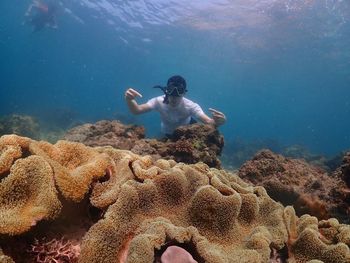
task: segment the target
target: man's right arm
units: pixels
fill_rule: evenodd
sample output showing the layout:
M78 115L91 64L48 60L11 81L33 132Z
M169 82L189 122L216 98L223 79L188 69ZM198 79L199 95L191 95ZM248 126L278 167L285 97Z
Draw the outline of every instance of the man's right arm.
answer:
M151 108L147 103L143 104L138 104L135 99L137 97L142 97L142 95L137 91L131 88L130 88L126 90L125 95L125 99L127 103L129 110L134 114L141 114L147 112L151 110Z

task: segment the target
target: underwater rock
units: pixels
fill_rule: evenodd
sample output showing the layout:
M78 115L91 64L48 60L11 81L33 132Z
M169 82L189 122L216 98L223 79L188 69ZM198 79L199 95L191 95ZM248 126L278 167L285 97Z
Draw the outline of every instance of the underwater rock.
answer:
M93 124L89 124L89 123L78 126L71 129L65 134L64 139L69 141L78 142L82 143L88 146L111 146L118 149L122 149L129 150L133 147L137 140L139 140L145 137L145 131L142 126L132 125L125 125L118 121L111 121L103 120Z
M41 121L44 126L50 127L50 130L66 130L70 127L76 126L79 118L79 115L77 111L72 108L65 106L67 107L57 107L57 105L50 105L50 107L48 108L38 110L35 112L35 116L37 116Z
M140 155L151 155L155 161L160 158L169 159L190 164L196 163L201 161L212 167L220 168L221 163L217 156L220 155L224 144L223 136L213 126L209 125L196 124L183 126L176 129L171 139L163 139L159 140L153 139L144 139L145 132L143 127L134 125L125 125L117 121L100 121L94 124L87 124L73 128L68 132L64 138L69 141L80 142L89 146L111 146L117 149L129 150Z
M339 178L345 182L348 188L349 187L350 189L350 152L348 152L344 154L341 165L338 167L334 173L334 177L335 176ZM349 201L350 203L350 200Z
M335 177L327 174L327 172L318 167L310 165L303 160L287 158L281 155L275 154L268 150L263 150L256 154L253 159L245 163L239 170L239 176L246 181L258 185L265 187L269 195L275 200L280 202L284 205L293 205L298 215L308 213L322 219L326 219L330 217L335 217L344 222L348 222L349 209L342 209L349 206L346 203L346 198L343 193L347 187L342 181Z
M286 157L288 157L294 159L302 159L313 166L316 166L328 171L331 169L327 166L327 162L328 162L327 158L321 155L311 153L305 146L299 145L292 145L281 149L283 150L279 153Z
M330 173L340 166L345 152L342 152L333 157L327 157L317 154L315 154L309 151L306 146L298 145L284 145L273 139L263 139L245 140L241 138L234 138L228 141L225 141L225 147L222 154L221 160L225 168L232 170L237 170L246 162L250 160L259 152L264 149L267 149L277 154L294 159L302 159L313 166L317 166Z
M24 136L28 137L32 139L40 140L44 140L53 143L57 142L58 140L62 138L66 131L61 127L51 125L50 122L45 122L48 120L44 120L44 121L37 116L36 117L25 115L12 114L12 115L7 116L0 118L0 135L11 134L15 134L20 136Z
M280 153L283 147L277 140L265 138L256 139L248 140L238 137L234 137L229 140L225 140L225 148L223 149L223 153L221 159L223 166L231 170L238 170L240 166L241 166L247 161L253 158L256 153L263 149L269 149L276 152Z
M211 125L194 124L192 125L182 126L178 128L174 131L172 140L174 143L174 147L170 147L171 151L170 152L174 157L175 155L175 160L179 162L192 163L196 163L200 161L205 163L209 166L219 168L221 164L217 157L217 156L221 155L222 149L224 145L224 138L219 132L216 128ZM186 162L181 159L185 157L190 159ZM186 145L186 142L190 142L189 146Z
M35 180L28 179L17 181L19 167L30 167L30 178L51 178L53 186L59 194L63 211L67 215L62 223L66 224L73 220L77 222L76 228L85 221L77 215L77 210L85 207L85 203L89 198L92 206L101 207L103 212L90 227L80 227L86 231L82 240L62 239L49 237L50 229L40 224L29 229L23 229L26 233L8 231L7 234L15 234L17 238L12 238L4 233L0 234L0 258L12 262L9 257L15 258L19 254L27 255L26 262L32 262L38 255L36 248L46 257L62 247L72 258L63 262L78 262L83 263L158 262L170 247L178 247L187 251L195 261L212 263L245 262L299 262L350 263L350 225L340 224L336 219L320 220L309 215L297 217L292 207L284 207L279 203L270 198L264 188L246 183L235 174L209 167L203 163L191 164L177 163L172 160L154 160L149 156L140 156L125 150L118 150L111 147L102 147L90 148L79 143L60 141L54 145L12 135L0 137L1 148L16 146L20 148L21 156L16 155L15 159L2 175L0 196L8 192L7 203L0 206L0 215L4 216L9 207L20 209L24 206L32 209L32 203L16 202L18 191L9 191L9 186L2 183L7 180L13 180L13 186L18 185L20 189L38 189L43 198L36 199L39 205L53 203L46 198L47 189L38 187ZM57 223L57 219L50 218L46 225L52 225L56 233L61 227ZM77 203L76 209L67 210L67 199ZM72 193L65 188L70 185L78 191L78 198ZM35 194L30 190L25 192L20 192L24 196L32 198ZM34 235L48 235L47 239L38 238ZM60 178L65 171L69 171L64 180ZM69 232L79 232L72 228ZM80 200L82 193L86 198Z
M175 130L171 139L164 139L160 140L150 139L146 139L137 141L135 146L131 150L131 151L140 155L152 155L155 161L160 158L191 164L202 162L206 164L210 167L221 168L221 163L218 157L221 153L224 143L224 139L217 129L210 125L196 124L181 126Z
M342 151L336 155L326 160L325 165L326 166L327 166L329 171L332 172L333 172L342 165L344 157L347 153L347 151Z
M343 201L337 208L337 213L339 214L343 214L347 215L347 216L348 223L350 220L349 218L350 214L350 152L347 152L343 157L342 163L331 175L333 178L341 180L343 184L338 188L333 189L334 195L339 199Z
M283 155L283 156L288 157L295 159L302 159L313 166L316 166L321 168L329 173L330 173L334 172L337 168L341 166L343 159L346 154L346 151L343 151L332 157L327 157L320 155L311 153L311 152L304 147L299 145L291 145L293 146L286 147L279 153Z
M0 118L0 137L1 135L10 134L17 134L17 135L29 137L33 139L39 139L40 137L40 130L38 122L32 117L27 115L12 114L4 117Z

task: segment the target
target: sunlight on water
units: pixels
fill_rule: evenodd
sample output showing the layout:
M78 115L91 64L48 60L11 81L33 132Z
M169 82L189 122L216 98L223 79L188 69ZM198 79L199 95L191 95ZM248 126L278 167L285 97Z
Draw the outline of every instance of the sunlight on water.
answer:
M81 5L87 8L92 9L98 14L95 15L110 21L114 19L119 20L131 27L138 27L143 28L150 25L155 25L184 24L200 29L212 29L235 28L245 25L257 27L262 26L268 27L274 20L278 19L280 23L286 20L297 19L309 14L315 17L322 17L327 19L325 25L330 23L334 26L340 27L349 21L350 13L348 1L338 0L322 0L318 1L312 0L273 0L265 1L249 0L227 1L223 0L219 1L203 1L197 0L189 2L184 0L178 1L111 1L103 0L97 1L83 0L77 2Z
M23 112L27 114L46 113L48 119L60 109L66 109L85 121L94 121L123 115L128 120L128 110L122 95L126 86L136 86L144 95L144 101L158 94L150 88L157 84L164 84L171 74L183 74L188 81L190 89L189 98L199 102L204 109L219 108L226 113L230 121L220 129L228 139L237 136L252 138L270 138L289 143L305 144L316 150L333 153L350 146L350 139L347 132L350 122L343 120L350 114L348 85L350 77L350 2L346 0L197 0L190 1L146 0L127 1L115 0L49 0L58 3L60 9L57 15L58 28L54 30L46 29L34 34L30 26L22 25L24 13L32 1L28 0L16 8L8 0L1 3L9 12L0 18L1 47L3 78L2 114ZM155 135L159 125L157 116L147 115L137 120ZM27 99L35 95L40 98Z

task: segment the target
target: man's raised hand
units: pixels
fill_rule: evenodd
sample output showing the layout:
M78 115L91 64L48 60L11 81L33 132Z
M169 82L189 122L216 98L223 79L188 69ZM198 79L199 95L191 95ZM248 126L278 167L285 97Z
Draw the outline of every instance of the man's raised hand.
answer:
M137 91L131 88L128 88L125 93L125 99L128 100L132 100L136 98L137 97L142 97L142 94L141 94Z
M212 108L209 108L209 111L212 113L212 117L215 122L216 126L218 126L224 124L226 120L226 116L223 113Z

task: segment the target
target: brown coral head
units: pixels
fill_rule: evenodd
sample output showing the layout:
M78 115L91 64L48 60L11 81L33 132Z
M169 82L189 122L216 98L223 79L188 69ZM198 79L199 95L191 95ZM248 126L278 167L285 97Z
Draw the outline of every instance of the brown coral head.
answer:
M299 197L294 205L295 208L297 213L298 214L302 215L307 213L317 217L317 218L322 219L327 219L330 217L324 202L320 201L317 197L305 194L304 194L299 196Z
M190 209L190 214L193 224L199 228L203 228L207 230L222 233L227 233L232 227L235 221L239 214L242 202L242 200L239 194L235 192L232 195L226 196L220 193L218 190L211 186L204 186L196 193L192 201Z
M344 157L342 163L341 169L342 173L342 177L348 187L350 187L350 152L348 152Z
M106 174L102 177L98 178L98 182L101 183L105 182L110 180L110 179L113 174L113 168L109 167L107 167L105 173Z
M174 153L179 154L189 154L191 155L194 149L193 150L193 146L190 141L184 140L178 140L174 145Z

